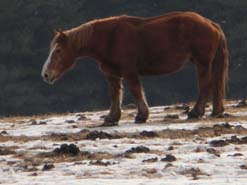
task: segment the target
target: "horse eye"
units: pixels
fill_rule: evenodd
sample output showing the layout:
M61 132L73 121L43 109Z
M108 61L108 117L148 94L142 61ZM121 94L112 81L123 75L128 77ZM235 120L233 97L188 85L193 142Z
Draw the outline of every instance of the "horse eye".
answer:
M61 53L61 49L56 49L56 53L59 53L57 54Z

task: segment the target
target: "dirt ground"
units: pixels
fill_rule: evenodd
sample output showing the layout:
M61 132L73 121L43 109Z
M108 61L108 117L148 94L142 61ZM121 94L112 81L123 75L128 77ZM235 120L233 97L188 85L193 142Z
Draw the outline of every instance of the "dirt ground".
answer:
M1 172L0 184L21 184L19 175L26 179L22 183L30 184L41 182L42 178L47 178L49 182L58 181L70 177L75 184L81 179L98 179L131 178L135 179L142 178L155 179L160 178L172 180L176 175L179 180L207 182L210 178L217 182L228 173L228 179L247 178L247 163L246 159L247 153L247 107L245 101L228 101L225 116L221 118L213 118L209 116L212 107L208 105L206 116L200 119L186 120L186 113L191 108L192 104L182 104L151 108L151 118L146 124L136 125L133 121L136 110L131 106L123 109L123 117L118 126L105 128L101 127L102 117L107 111L79 113L70 113L59 115L49 115L26 117L1 118L0 123L0 160ZM50 176L52 172L57 175L57 179ZM229 159L232 164L226 164Z

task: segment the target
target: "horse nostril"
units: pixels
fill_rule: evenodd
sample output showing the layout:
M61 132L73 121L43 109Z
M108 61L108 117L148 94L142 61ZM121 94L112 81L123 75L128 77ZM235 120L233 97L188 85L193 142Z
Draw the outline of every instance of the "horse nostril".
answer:
M45 72L44 76L47 80L48 77L48 74L46 73Z

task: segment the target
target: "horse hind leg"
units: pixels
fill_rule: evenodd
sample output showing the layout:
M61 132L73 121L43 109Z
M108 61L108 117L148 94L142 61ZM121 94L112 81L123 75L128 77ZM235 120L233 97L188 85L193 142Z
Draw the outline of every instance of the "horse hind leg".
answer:
M205 112L205 106L211 93L212 85L211 86L212 80L211 70L211 66L210 64L206 65L197 64L196 67L197 76L198 80L199 94L198 98L194 107L189 113L188 115L188 119L195 118L199 118L203 116Z
M138 112L135 118L135 123L145 123L149 116L149 110L147 102L145 98L145 97L144 93L143 88L139 79L137 75L127 75L129 76L125 76L124 79L126 83L127 86L134 97L135 99L138 111Z

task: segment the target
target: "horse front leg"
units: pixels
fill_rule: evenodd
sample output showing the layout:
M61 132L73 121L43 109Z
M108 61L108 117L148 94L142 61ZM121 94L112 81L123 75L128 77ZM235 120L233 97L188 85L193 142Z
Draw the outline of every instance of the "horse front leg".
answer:
M135 118L135 123L145 123L149 116L149 110L148 106L144 93L143 88L139 79L137 75L127 75L129 76L124 76L124 80L125 80L127 86L134 97L136 102L137 110L138 110L137 114Z
M109 84L109 88L111 99L111 103L110 110L109 114L105 116L103 126L112 126L117 125L119 120L120 120L121 114L122 93L122 79L114 76L106 76L107 79Z

